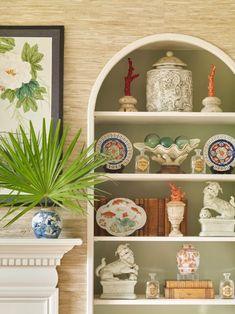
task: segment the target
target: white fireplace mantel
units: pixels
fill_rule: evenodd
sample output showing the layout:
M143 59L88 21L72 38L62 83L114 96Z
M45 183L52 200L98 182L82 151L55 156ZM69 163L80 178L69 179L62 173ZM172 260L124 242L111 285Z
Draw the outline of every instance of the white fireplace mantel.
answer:
M56 287L58 282L58 276L56 268L59 265L63 255L77 245L82 245L82 239L35 239L23 238L19 239L5 238L0 238L0 313L15 314L58 314L58 288Z

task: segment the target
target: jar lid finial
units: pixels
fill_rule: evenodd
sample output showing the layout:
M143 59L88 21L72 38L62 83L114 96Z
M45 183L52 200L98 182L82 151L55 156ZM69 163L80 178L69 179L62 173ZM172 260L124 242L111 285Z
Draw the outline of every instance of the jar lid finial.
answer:
M167 51L165 56L161 58L155 63L154 62L153 67L157 67L170 66L186 67L186 65L183 61L176 57L175 57L173 52L171 51Z

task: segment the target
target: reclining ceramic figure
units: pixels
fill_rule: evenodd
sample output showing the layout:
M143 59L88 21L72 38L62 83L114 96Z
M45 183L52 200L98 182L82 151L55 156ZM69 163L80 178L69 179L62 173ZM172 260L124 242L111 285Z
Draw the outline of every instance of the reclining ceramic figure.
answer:
M134 260L134 256L132 251L128 246L128 244L123 244L119 245L115 253L115 255L119 255L119 259L109 264L106 264L105 258L102 258L101 263L96 269L96 275L101 278L101 281L115 281L120 280L119 276L123 274L127 274L128 276L127 280L136 281L137 279L138 271L139 267L135 264Z
M218 182L207 182L208 185L204 188L203 208L201 210L200 214L200 218L211 218L210 213L209 215L208 210L212 210L220 214L215 218L232 219L235 217L235 205L234 198L232 195L229 202L221 199L218 196L220 191L222 194L222 189L219 184Z

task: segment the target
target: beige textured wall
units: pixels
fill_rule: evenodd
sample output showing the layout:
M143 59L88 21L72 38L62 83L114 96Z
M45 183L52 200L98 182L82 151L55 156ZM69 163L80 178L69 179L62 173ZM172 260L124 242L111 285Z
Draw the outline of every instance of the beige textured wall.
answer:
M30 0L1 0L0 21L1 25L65 25L64 112L64 122L70 125L73 133L79 126L84 129L83 138L86 139L86 121L87 103L91 88L100 71L109 59L118 51L131 42L148 35L165 32L176 32L196 36L208 41L219 47L235 59L235 0L229 0L117 0L42 0L38 1ZM78 314L85 313L86 297L86 244L80 248L76 248L66 255L59 270L60 277L59 286L61 290L60 301L60 314ZM86 243L86 218L80 219L65 213L65 231L64 236L81 236ZM11 230L1 232L0 236L6 236L10 234L14 236L22 235L24 230L28 230L30 217L26 217L19 225L15 225Z

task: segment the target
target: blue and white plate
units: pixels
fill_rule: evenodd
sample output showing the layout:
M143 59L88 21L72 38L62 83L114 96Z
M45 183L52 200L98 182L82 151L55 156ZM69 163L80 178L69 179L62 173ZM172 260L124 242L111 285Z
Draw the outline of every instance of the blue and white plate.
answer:
M225 172L230 170L235 164L235 139L232 137L228 135L224 134L218 134L209 138L204 147L203 154L206 161L207 165L217 172Z
M112 170L118 170L125 166L130 162L133 155L133 147L129 139L124 135L120 133L116 132L109 132L100 137L98 141L97 142L96 149L100 152L109 155L111 158L108 162L106 166L107 169Z

